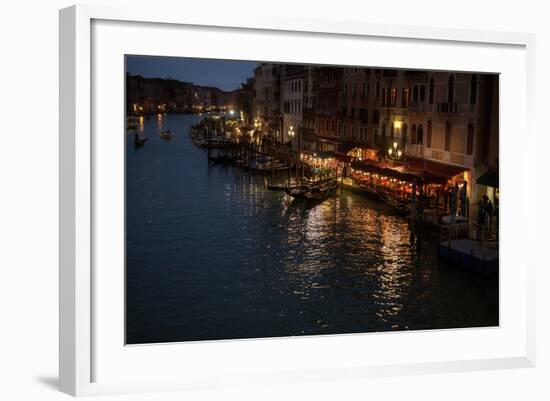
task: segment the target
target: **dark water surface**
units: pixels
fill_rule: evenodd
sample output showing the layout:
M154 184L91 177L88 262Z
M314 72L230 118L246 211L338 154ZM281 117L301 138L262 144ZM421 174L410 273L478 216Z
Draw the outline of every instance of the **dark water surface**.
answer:
M312 207L294 202L284 193L267 191L263 186L263 179L232 167L208 166L205 151L194 147L188 135L188 125L199 121L198 115L168 115L160 119L153 117L140 127L150 139L143 148L134 149L132 134L127 140L127 344L211 339L243 338L417 329L449 328L498 325L498 281L477 276L442 264L437 257L436 239L426 235L417 241L410 233L406 220L393 214L386 206L363 196L345 192ZM176 135L169 142L158 137L159 130L168 128Z

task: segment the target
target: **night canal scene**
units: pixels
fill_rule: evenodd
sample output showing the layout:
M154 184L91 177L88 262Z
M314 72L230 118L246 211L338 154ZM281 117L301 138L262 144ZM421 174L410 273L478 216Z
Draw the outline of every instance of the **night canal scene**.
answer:
M331 66L136 56L126 56L126 344L133 344L399 331L478 328L499 325L498 186L498 75L459 72L386 69L352 66Z

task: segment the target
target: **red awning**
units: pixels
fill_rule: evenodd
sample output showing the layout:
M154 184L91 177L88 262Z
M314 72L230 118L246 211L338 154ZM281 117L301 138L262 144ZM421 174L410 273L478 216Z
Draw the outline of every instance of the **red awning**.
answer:
M444 184L447 180L449 178L465 170L461 169L456 173L454 172L458 170L443 170L441 168L434 173L435 167L427 162L426 166L431 168L425 170L417 168L412 168L408 165L400 169L392 168L382 165L384 164L369 160L353 161L352 166L353 168L361 171L373 173L410 182L420 179L425 183L433 183ZM449 174L453 175L447 176L442 174L446 171ZM439 165L443 163L435 163Z
M426 179L439 180L443 179L447 180L458 174L462 173L468 169L466 167L443 163L425 159L413 157L407 157L406 165L406 169L415 172L421 173Z

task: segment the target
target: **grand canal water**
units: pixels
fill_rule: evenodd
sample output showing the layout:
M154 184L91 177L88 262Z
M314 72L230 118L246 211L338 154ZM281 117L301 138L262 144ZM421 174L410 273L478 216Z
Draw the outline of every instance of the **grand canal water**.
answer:
M140 128L150 138L143 148L134 149L132 134L127 139L127 344L214 339L247 338L280 336L489 326L498 325L498 282L496 278L484 278L443 264L437 259L436 239L429 236L418 239L410 233L407 222L383 205L360 195L345 192L312 207L293 202L285 193L266 191L261 178L231 167L209 166L204 151L193 146L188 135L188 125L200 120L198 115L169 115L144 121ZM159 129L168 129L174 131L174 138L168 142L158 136Z

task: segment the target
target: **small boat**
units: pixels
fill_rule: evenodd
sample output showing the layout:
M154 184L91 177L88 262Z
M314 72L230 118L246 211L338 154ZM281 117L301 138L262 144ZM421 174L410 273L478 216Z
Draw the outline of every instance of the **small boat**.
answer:
M166 131L161 131L159 134L160 137L164 139L169 140L172 138L173 134L170 130L164 130Z
M147 137L142 137L138 134L136 133L134 137L134 144L136 148L139 148L144 146L148 139Z
M298 185L288 186L284 189L286 193L294 198L299 199L312 200L316 201L325 199L335 193L336 185L336 180L332 178L316 182L304 181Z
M327 198L333 194L335 188L331 187L317 187L305 192L304 195L305 199L313 201L318 201L323 200Z

